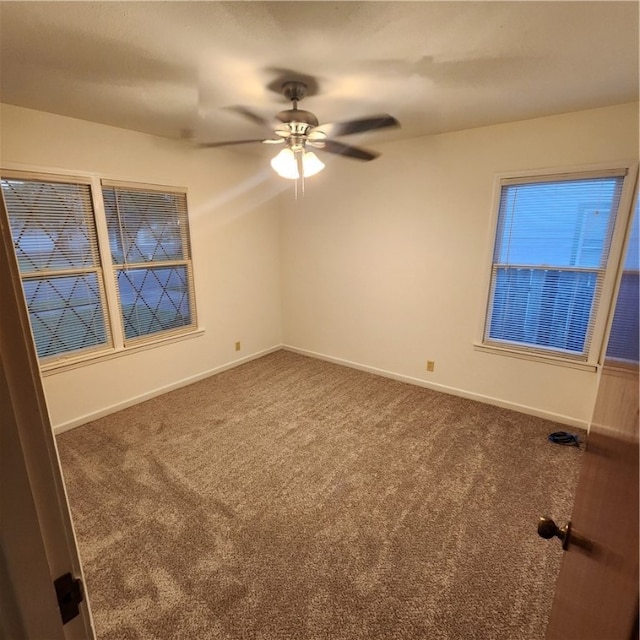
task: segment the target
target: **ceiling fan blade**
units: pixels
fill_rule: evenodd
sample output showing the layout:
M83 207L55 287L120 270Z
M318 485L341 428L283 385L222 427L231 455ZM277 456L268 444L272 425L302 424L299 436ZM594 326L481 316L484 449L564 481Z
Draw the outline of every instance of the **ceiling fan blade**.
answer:
M233 145L252 143L277 144L282 144L284 141L284 139L249 139L245 140L235 140L219 142L204 143L200 143L198 146L201 148L212 148Z
M342 155L355 159L366 161L372 160L376 158L380 155L379 153L348 145L342 143L334 140L323 140L325 141L312 143L312 146L326 152Z
M271 129L272 127L272 123L263 117L256 113L246 107L239 105L233 105L231 106L225 107L226 110L231 111L240 115L244 117L249 120L255 124Z
M399 121L389 114L381 114L343 122L322 124L311 131L319 131L324 132L327 136L332 137L347 135L383 128L400 126Z

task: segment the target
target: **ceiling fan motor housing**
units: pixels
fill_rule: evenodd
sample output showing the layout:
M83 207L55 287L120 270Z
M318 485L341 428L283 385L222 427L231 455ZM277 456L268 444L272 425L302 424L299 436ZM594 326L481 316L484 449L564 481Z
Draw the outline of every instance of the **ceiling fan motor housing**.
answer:
M318 126L319 122L316 116L309 111L296 109L290 109L279 112L276 117L280 121L289 125L293 133L305 133L309 128ZM303 125L303 131L294 131L295 125Z

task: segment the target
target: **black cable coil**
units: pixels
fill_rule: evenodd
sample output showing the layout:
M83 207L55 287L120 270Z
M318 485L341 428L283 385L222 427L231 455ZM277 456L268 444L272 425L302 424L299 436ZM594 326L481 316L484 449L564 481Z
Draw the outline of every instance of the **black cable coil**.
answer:
M554 433L549 434L548 438L550 442L557 444L563 445L580 447L580 442L578 436L564 431L552 432Z

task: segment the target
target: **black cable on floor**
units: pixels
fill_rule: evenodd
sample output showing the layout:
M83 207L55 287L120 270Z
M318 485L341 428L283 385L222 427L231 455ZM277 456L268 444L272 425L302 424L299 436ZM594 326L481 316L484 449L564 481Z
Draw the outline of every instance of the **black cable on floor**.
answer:
M553 443L563 445L580 447L580 442L578 436L564 431L552 432L554 433L549 434L548 439Z

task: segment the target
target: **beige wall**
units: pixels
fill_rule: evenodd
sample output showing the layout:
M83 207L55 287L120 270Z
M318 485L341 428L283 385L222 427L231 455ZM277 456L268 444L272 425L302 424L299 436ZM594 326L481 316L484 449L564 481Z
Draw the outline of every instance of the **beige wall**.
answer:
M480 352L472 346L480 337L486 302L486 281L493 235L493 191L496 173L638 160L638 104L632 104L379 145L384 154L373 163L356 163L338 158L311 184L303 201L284 200L282 239L282 283L285 344L301 350L440 389L584 426L590 419L597 383L597 373ZM435 372L426 373L426 360L435 360Z
M479 337L486 299L486 281L493 231L492 201L496 173L637 160L638 104L633 104L374 146L385 152L375 163L361 163L325 156L327 170L308 181L305 199L294 201L290 184L273 177L266 160L223 150L194 150L188 144L9 106L2 105L0 162L5 166L95 173L107 177L188 187L199 322L206 332L202 336L44 377L45 389L54 427L71 426L282 345L435 388L586 426L595 400L596 373L479 352L472 347ZM435 373L425 372L426 359L436 361ZM241 339L243 350L238 354L233 351L234 342Z
M225 150L197 150L187 144L54 115L3 105L0 112L0 162L3 167L93 173L105 177L187 187L191 230L198 319L205 334L190 339L45 376L44 387L53 426L64 428L193 379L281 344L278 193L282 186L255 159ZM241 341L242 349L238 354L234 350L234 341Z

